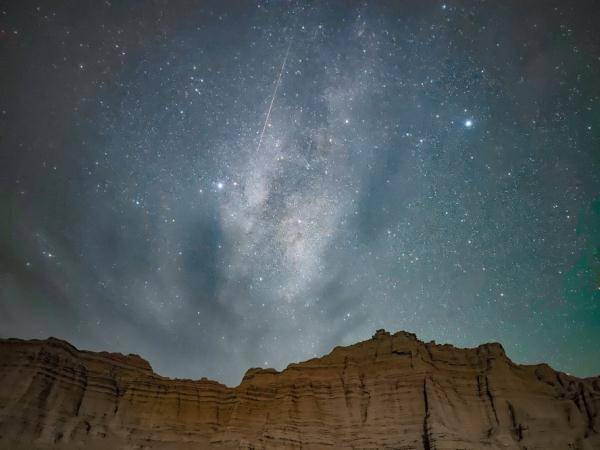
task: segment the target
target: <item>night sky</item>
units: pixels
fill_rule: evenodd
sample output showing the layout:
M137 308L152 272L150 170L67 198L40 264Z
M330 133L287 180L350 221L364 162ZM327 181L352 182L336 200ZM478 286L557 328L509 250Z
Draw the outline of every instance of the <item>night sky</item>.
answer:
M554 368L581 376L600 374L600 3L592 1L403 1L391 2L77 1L57 2L4 1L0 7L0 337L63 338L80 348L139 353L163 376L198 378L205 376L236 386L247 367L281 367L369 337L378 329L414 331L421 339L467 346L499 340L513 360L523 363L549 362Z

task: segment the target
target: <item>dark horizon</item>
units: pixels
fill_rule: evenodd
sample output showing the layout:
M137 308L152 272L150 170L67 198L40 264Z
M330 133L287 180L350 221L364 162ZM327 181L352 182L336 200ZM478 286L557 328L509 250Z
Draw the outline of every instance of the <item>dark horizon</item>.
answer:
M207 380L217 382L230 388L234 388L239 387L247 373L260 369L276 370L277 373L281 373L293 365L302 364L307 362L315 358L322 358L327 356L339 347L346 348L365 343L374 339L382 333L393 337L399 334L407 334L422 343L427 345L432 344L444 347L449 346L453 349L458 350L473 350L482 347L499 346L506 355L511 361L519 366L531 366L546 365L558 373L563 373L568 376L583 379L594 379L600 377L600 374L582 377L569 373L558 371L553 367L544 361L525 363L516 363L507 352L501 342L487 342L471 347L459 347L449 343L432 341L426 342L421 339L416 334L403 330L392 331L383 329L378 329L373 332L372 336L367 339L355 342L342 346L335 346L321 354L314 357L301 360L291 361L284 365L279 369L275 369L271 367L247 367L240 375L239 382L234 384L228 384L216 379L212 379L201 374L195 378L170 377L160 373L153 366L151 361L145 358L143 354L114 352L110 350L92 350L84 348L80 348L65 340L52 336L45 338L33 338L29 339L17 338L0 338L0 340L24 342L40 342L57 341L70 347L79 352L95 354L107 353L124 357L130 357L139 358L147 364L155 375L168 380L181 380L196 381Z

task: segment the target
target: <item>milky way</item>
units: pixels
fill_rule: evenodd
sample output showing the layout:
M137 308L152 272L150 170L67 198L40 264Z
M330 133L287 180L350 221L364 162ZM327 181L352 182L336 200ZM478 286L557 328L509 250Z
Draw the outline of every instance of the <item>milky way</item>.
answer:
M0 161L2 221L0 240L0 336L42 338L53 335L86 349L140 353L163 375L196 378L207 376L235 386L248 367L265 366L278 368L371 336L376 329L409 330L424 339L464 346L499 340L516 362L548 362L558 369L584 376L600 372L600 163L600 8L591 1L306 3L300 2L120 2L76 1L35 3L26 1L5 3L0 9Z

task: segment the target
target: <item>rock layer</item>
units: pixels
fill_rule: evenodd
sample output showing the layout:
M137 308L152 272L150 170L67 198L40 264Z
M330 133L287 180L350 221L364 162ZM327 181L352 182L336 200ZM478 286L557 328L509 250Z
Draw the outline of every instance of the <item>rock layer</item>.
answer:
M0 340L0 448L5 449L206 449L410 449L429 450L460 449L600 449L600 378L579 379L553 370L547 365L517 365L510 361L500 344L486 344L470 349L421 342L411 333L399 332L392 335L380 329L370 340L345 347L337 347L328 355L290 366L280 372L270 369L249 369L239 386L231 388L214 381L169 379L155 374L148 363L138 356L82 351L65 342L52 338L45 340Z

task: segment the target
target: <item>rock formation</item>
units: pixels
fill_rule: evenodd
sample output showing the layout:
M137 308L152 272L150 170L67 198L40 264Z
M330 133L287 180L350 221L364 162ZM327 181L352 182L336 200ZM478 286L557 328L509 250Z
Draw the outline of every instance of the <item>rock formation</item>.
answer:
M428 450L459 449L600 449L600 378L579 379L556 371L546 365L517 365L510 361L500 344L487 344L470 349L421 342L413 334L399 332L392 335L380 329L370 340L345 347L337 347L329 355L288 366L284 371L250 369L235 389L206 379L197 381L165 378L154 373L148 363L138 356L82 351L65 342L52 338L45 340L0 340L0 449L210 449L411 449Z

